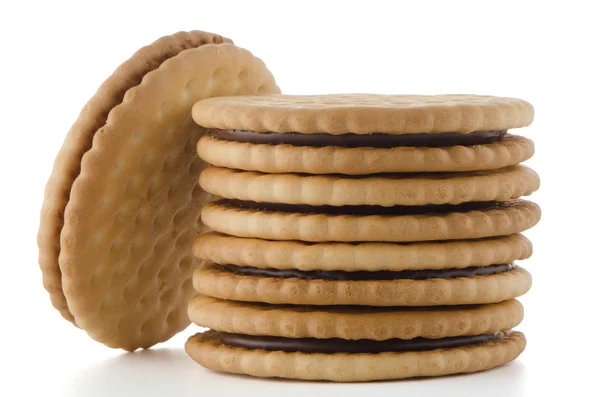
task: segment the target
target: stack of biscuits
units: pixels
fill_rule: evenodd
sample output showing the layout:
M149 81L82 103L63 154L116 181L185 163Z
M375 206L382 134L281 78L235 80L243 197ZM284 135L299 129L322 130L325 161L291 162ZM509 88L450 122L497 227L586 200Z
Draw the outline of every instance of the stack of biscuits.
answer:
M202 208L202 222L213 231L196 239L192 251L204 264L194 272L193 285L199 295L191 301L187 311L192 322L211 330L191 336L186 345L186 352L201 365L215 370L266 377L343 381L361 381L444 375L485 370L514 360L526 348L524 334L512 330L523 319L523 307L515 298L529 291L532 276L514 262L530 257L533 245L521 233L538 223L541 213L537 204L521 199L539 188L539 175L520 163L534 155L533 141L506 131L529 125L533 119L533 106L519 99L469 95L409 96L347 94L316 96L272 95L210 98L196 102L191 113L195 122L210 130L196 145L200 157L211 165L200 174L200 187L219 198Z

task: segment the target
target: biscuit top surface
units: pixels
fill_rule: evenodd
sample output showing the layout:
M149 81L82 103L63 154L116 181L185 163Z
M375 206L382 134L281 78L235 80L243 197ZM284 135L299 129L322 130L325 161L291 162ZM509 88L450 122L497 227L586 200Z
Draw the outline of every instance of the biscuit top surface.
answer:
M288 95L271 95L209 98L196 103L192 112L194 120L199 124L208 128L248 130L258 132L288 132L342 134L348 133L367 134L374 132L396 134L457 132L466 133L478 131L503 130L527 126L533 121L534 109L527 101L513 98L473 95L437 95L433 96L415 95L339 94L298 96Z

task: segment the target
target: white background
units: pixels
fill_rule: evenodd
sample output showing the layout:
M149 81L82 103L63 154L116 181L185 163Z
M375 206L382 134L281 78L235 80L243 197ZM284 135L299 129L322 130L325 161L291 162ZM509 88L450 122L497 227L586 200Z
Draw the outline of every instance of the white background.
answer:
M0 396L27 395L34 392L54 396L271 395L432 395L515 396L551 393L598 396L599 338L597 334L600 219L598 205L600 144L599 21L592 2L452 2L340 2L312 1L270 3L258 2L199 1L127 2L78 2L0 2L0 117L1 135L0 222L2 265L0 292L0 332ZM285 93L300 94L351 92L432 94L443 93L472 93L519 97L530 101L537 108L534 125L518 132L535 140L537 155L527 163L541 174L542 188L532 198L543 207L543 221L526 235L535 243L535 257L522 264L533 273L534 287L523 299L527 317L519 328L528 336L528 350L514 363L485 373L439 379L350 385L264 380L217 374L195 365L182 351L184 340L198 329L193 326L167 343L148 351L128 354L102 346L61 318L52 307L41 282L37 259L36 235L45 182L65 134L85 102L113 69L140 47L167 33L195 28L224 34L265 61Z

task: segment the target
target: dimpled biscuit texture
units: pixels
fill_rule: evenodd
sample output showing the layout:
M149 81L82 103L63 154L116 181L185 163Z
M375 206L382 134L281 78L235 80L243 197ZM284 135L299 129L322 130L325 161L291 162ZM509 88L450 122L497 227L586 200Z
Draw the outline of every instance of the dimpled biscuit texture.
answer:
M253 350L223 345L216 331L208 331L190 337L186 344L186 352L198 363L213 370L264 377L275 377L310 380L326 380L342 382L354 382L427 376L437 376L486 370L514 360L525 349L526 339L521 332L507 332L492 340L484 343L470 346L419 352L364 354L327 354L257 350Z
M53 169L45 190L45 196L40 219L40 226L38 234L39 262L43 277L43 285L49 293L53 306L58 309L65 319L74 322L62 290L61 274L58 262L60 247L60 233L62 229L64 211L69 198L72 184L79 174L82 156L91 147L93 137L97 130L105 124L110 110L121 102L127 90L139 84L145 74L159 67L162 62L184 50L212 43L216 44L232 41L215 34L197 31L178 33L160 38L153 43L140 49L128 60L116 69L114 73L104 82L82 110L77 120L71 128L55 161Z
M526 138L509 134L501 141L483 145L438 147L354 148L328 146L322 147L306 147L283 144L275 145L222 141L210 136L203 136L197 144L198 155L206 161L216 166L246 170L274 173L343 174L360 175L387 172L437 172L490 170L518 164L532 157L534 153L534 142Z
M438 278L422 280L401 279L397 280L357 281L344 281L319 279L309 280L294 278L262 277L240 275L228 272L218 265L207 265L195 271L193 281L195 290L205 295L221 299L279 304L316 305L355 305L378 306L424 306L477 304L494 303L521 296L531 288L531 275L524 269L517 267L509 271L491 275L446 279Z
M215 95L256 94L279 92L272 76L263 63L247 51L229 44L204 46L186 51L166 61L156 70L145 75L140 85L128 91L121 104L111 110L106 125L95 134L92 148L83 157L80 174L74 182L65 212L65 222L61 235L61 249L59 259L64 291L70 310L79 326L87 331L93 338L110 346L131 350L148 347L165 340L188 325L186 310L188 301L193 295L191 275L197 263L191 255L190 247L203 228L200 220L200 206L210 198L197 184L197 175L205 165L195 154L195 144L205 130L192 121L190 109L197 100Z
M414 310L407 308L395 308L383 309L379 308L294 306L270 305L222 300L200 295L192 300L188 308L189 317L195 324L222 332L250 335L265 335L292 338L340 338L350 340L368 339L373 340L384 340L393 338L410 339L418 337L435 338L470 335L490 334L517 326L523 320L523 307L517 300L509 300L489 305L425 307Z
M453 132L466 133L477 131L502 130L527 126L532 122L534 114L533 106L521 99L471 95L442 95L432 96L410 95L335 94L306 96L276 95L265 96L258 98L247 97L215 98L202 101L194 105L193 116L197 123L208 128L249 130L259 132L289 132L343 134L347 133L366 134L375 132L396 134Z
M299 240L313 242L339 241L346 242L374 241L383 242L402 242L468 239L507 235L521 232L535 226L541 217L541 210L536 204L525 200L514 200L489 209L431 215L336 215L312 213L274 212L245 209L220 201L208 203L202 210L202 222L215 231L240 237L249 237L276 240Z
M200 185L204 190L215 195L230 199L293 204L324 205L340 206L347 205L372 205L385 206L406 205L410 206L448 204L460 204L465 202L492 201L504 201L529 195L539 188L540 183L539 176L530 168L520 165L497 170L462 173L390 175L373 176L361 178L336 175L269 174L234 170L226 168L210 167L201 172Z
M223 265L230 264L262 268L297 269L305 271L320 270L344 270L348 271L367 270L372 271L459 268L507 263L528 258L532 255L532 244L526 237L520 234L473 240L461 240L441 242L422 242L402 244L373 242L359 243L340 243L328 242L315 244L299 241L275 241L250 238L243 238L215 233L205 233L194 242L194 255L199 259Z

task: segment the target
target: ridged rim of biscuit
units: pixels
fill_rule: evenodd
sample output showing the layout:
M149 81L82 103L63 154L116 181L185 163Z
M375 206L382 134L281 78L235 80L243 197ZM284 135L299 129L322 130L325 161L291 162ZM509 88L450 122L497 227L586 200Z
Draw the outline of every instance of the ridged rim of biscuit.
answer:
M163 37L135 52L131 58L117 68L109 78L103 83L95 94L84 107L68 133L57 157L47 184L40 219L40 225L38 233L39 263L43 276L43 283L50 296L53 305L64 318L75 324L75 320L69 309L62 288L61 273L58 261L60 249L60 235L64 221L63 215L70 196L71 187L79 174L82 157L91 147L94 135L106 122L109 112L121 102L127 90L140 84L143 76L156 69L166 60L189 48L196 48L205 44L231 42L231 40L215 34L198 31L180 32Z
M221 299L249 302L258 302L274 304L311 305L417 306L455 305L495 303L518 297L526 293L531 287L531 276L525 269L517 267L505 272L492 275L446 279L407 280L347 281L330 280L245 276L228 272L218 265L206 265L194 271L193 286L196 291L203 295Z
M516 327L523 320L523 306L515 299L492 304L471 306L451 306L424 308L420 310L409 310L401 308L389 310L383 310L372 307L362 308L272 305L230 301L199 295L190 301L188 312L191 321L200 326L223 332L251 335L262 335L292 338L340 338L350 340L368 339L373 340L384 340L393 338L406 339L421 337L430 339L456 336L489 334Z
M337 206L350 205L372 205L385 206L404 205L411 206L426 205L459 204L466 202L493 201L505 201L529 195L538 189L540 184L539 176L531 169L522 165L518 165L497 170L439 174L377 175L360 178L338 175L269 174L208 166L201 174L199 179L202 189L210 193L224 198L260 202Z
M368 134L376 132L397 134L454 132L465 133L480 131L502 130L527 126L533 121L534 113L533 107L526 101L514 98L472 95L440 95L434 96L412 95L339 94L327 95L271 95L258 98L248 97L226 97L206 99L195 104L192 111L193 118L199 124L208 128L249 130L259 132L286 132L343 134L347 133Z
M202 211L202 222L214 231L240 237L249 237L273 240L297 240L313 242L339 241L346 242L364 242L368 241L393 242L433 241L463 239L473 239L519 233L532 227L538 222L541 216L541 208L530 201L522 200L514 200L501 207L491 209L433 215L393 215L387 216L373 215L365 216L289 213L249 210L226 205L218 201L207 204Z
M309 380L327 380L341 382L354 382L417 377L429 377L486 370L512 361L520 355L526 346L526 339L522 333L514 331L506 332L503 337L476 345L430 351L414 352L367 354L350 354L346 353L328 354L256 350L252 350L224 345L220 341L216 331L207 331L190 337L185 345L186 352L197 363L212 370L263 377L274 377Z
M501 141L483 145L465 146L454 146L439 148L398 147L388 148L300 147L302 146L256 144L224 141L208 136L203 137L198 141L197 149L199 156L209 163L217 166L252 171L275 173L341 174L358 175L386 172L441 172L490 170L515 165L531 158L534 153L534 143L529 139L514 135L508 135Z
M441 242L391 243L370 242L355 244L326 242L316 244L299 241L277 241L236 237L212 232L201 235L194 243L193 251L196 258L223 265L230 264L262 268L313 270L344 270L349 271L366 270L370 271L460 268L508 263L529 258L532 254L533 248L532 244L525 236L518 234L474 240L461 240Z
M92 338L109 346L132 350L149 347L170 338L189 324L186 311L188 301L194 294L190 279L196 262L190 251L193 241L204 229L199 221L199 207L211 197L197 185L197 175L206 164L195 154L195 143L206 130L194 124L189 113L194 101L210 95L275 92L279 90L263 62L247 51L229 44L203 46L184 51L162 63L159 68L146 74L140 84L128 90L121 103L111 110L105 125L94 135L92 147L82 158L80 174L73 183L61 233L59 261L64 292L70 310L77 322Z

